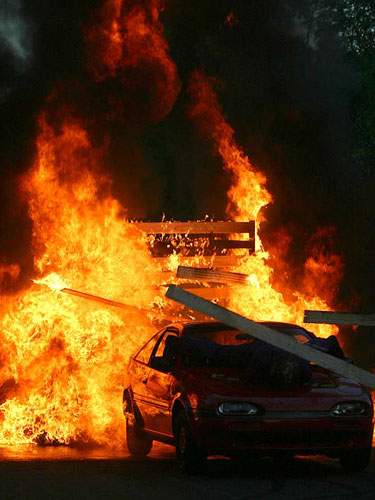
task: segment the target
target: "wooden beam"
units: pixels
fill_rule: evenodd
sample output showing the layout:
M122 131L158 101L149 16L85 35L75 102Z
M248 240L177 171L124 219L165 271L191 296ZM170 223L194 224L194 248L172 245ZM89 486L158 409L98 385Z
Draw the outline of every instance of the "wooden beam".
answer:
M375 314L359 314L347 312L327 311L323 311L305 310L304 318L304 322L307 323L333 324L340 325L348 325L371 326L375 326Z
M180 285L180 288L184 290L189 290L194 292L198 296L209 300L216 299L226 299L232 288L230 287L201 287L190 289L184 285Z
M248 258L251 256L247 253L242 256L229 255L219 256L196 256L186 257L178 255L177 258L178 263L185 266L204 265L211 266L217 268L237 267L244 261L242 260ZM168 265L170 268L172 255L169 257L154 257L155 261L163 267L163 268L168 269Z
M255 238L248 240L224 240L216 239L212 242L211 246L215 251L219 253L223 250L234 249L249 249L250 252L253 253L255 252Z
M203 286L197 286L191 283L185 283L178 286L184 290L190 291L201 297L211 300L216 299L227 299L230 292L234 289L237 288L232 286L230 287L226 286L222 287L216 286L209 287ZM166 288L170 286L170 284L164 284L158 287L155 287L155 290L161 291Z
M342 376L353 380L370 388L375 388L375 375L351 364L306 345L300 344L293 338L253 321L231 311L199 297L196 295L185 291L174 285L171 285L166 294L167 297L192 309L199 312L212 317L221 322L232 327L275 346L309 361L313 362Z
M148 314L160 319L161 314L152 310L140 308L136 306L131 306L126 304L101 297L76 290L67 288L64 288L59 291L66 294L72 295L92 301L119 308L126 310L130 312L143 315ZM163 319L171 321L176 321L176 318L163 315Z
M134 222L133 224L141 230L149 234L216 234L247 233L253 237L255 232L255 221L243 222L202 222L190 221L188 222Z
M135 306L131 306L120 302L115 301L98 296L79 291L73 289L65 288L60 290L63 293L76 296L78 297L112 306L134 312L145 313L152 313L152 310L143 309Z
M211 282L222 283L249 284L248 275L239 273L220 271L208 268L189 267L185 266L179 266L177 272L177 277L182 278L194 280Z

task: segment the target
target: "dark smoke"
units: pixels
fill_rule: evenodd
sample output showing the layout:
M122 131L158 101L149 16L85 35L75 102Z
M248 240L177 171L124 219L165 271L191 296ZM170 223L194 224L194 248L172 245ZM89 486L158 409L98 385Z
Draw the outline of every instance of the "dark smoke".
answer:
M253 162L266 173L275 202L266 212L268 222L262 229L264 237L272 240L285 226L293 236L289 261L298 264L302 263L309 239L316 229L325 225L336 227L337 249L345 255L346 271L340 297L341 303L364 310L375 311L373 243L375 239L373 181L363 180L352 159L353 141L350 117L352 101L359 92L361 83L359 70L332 30L327 29L316 45L307 42L285 0L188 0L168 0L161 20L183 85L195 68L200 67L222 82L219 97L229 122L236 131L237 140ZM2 109L0 136L0 205L0 255L6 263L19 262L24 272L31 269L30 230L25 207L17 198L15 179L32 162L36 129L36 115L58 82L63 87L59 97L87 122L93 140L98 146L111 139L106 162L114 177L114 192L129 209L129 216L160 219L164 212L168 218L182 219L203 218L206 214L224 219L229 177L222 170L219 159L212 156L210 144L204 141L187 118L188 97L183 89L171 113L161 123L147 126L133 107L125 120L106 120L107 106L104 96L108 90L89 80L83 30L94 10L102 3L98 0L45 2L41 0L23 0L21 14L32 30L32 64L20 75L10 50L2 47L1 71ZM300 0L301 9L309 0ZM123 102L131 99L129 92ZM225 21L231 12L231 21Z

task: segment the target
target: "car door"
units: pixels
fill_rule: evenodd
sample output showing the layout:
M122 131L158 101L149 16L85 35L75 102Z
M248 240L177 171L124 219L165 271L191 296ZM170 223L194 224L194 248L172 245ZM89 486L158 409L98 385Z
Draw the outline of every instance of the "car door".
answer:
M132 389L134 402L141 415L144 423L145 422L148 409L148 399L147 382L150 370L149 363L151 355L155 349L155 347L164 331L164 329L153 336L139 351L134 358L132 365Z
M172 436L173 434L171 420L171 406L173 398L176 392L177 382L172 373L165 373L159 370L149 367L148 379L146 384L147 402L147 408L145 408L145 427L149 430L156 434ZM163 356L165 345L165 340L169 335L178 336L179 332L174 328L167 328L160 337L150 358Z

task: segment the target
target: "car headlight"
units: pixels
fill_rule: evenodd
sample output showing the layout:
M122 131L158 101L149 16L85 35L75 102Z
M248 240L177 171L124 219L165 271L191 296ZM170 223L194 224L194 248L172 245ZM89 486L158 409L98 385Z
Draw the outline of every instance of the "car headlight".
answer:
M223 415L228 416L251 416L256 414L259 412L258 408L254 405L250 403L246 402L225 402L218 405L218 412Z
M368 411L368 406L363 402L343 402L338 404L337 404L332 408L331 412L333 416L338 417L361 416L365 415Z

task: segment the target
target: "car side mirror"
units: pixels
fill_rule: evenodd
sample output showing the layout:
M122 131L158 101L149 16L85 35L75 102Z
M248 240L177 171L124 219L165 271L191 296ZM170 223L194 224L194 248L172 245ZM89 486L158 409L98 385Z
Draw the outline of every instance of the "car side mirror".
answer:
M164 373L168 373L172 372L174 367L172 362L170 359L160 356L156 356L151 358L150 363L150 367L156 370Z

